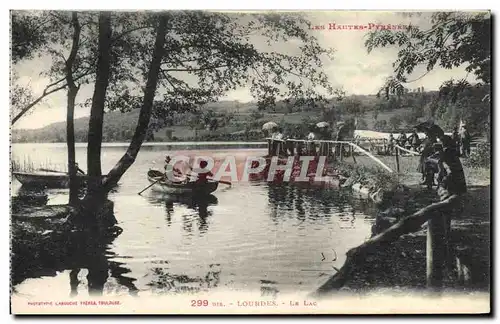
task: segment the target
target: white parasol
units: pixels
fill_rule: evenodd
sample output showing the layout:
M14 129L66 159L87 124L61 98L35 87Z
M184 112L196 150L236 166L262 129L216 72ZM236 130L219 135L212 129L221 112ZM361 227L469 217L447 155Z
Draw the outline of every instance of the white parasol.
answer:
M271 130L275 128L278 128L278 124L275 124L277 123L271 121L266 123L262 126L262 130Z

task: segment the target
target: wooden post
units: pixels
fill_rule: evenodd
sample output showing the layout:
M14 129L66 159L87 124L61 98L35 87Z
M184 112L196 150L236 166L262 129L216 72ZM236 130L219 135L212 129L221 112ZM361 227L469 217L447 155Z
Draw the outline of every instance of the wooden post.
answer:
M399 174L400 170L399 157L399 149L400 148L396 147L396 163L397 171Z
M343 143L340 143L340 161L343 161L343 154L344 156L343 151Z
M354 153L354 148L351 144L350 146L350 150L354 163L357 163Z
M446 232L444 219L442 215L436 215L428 220L428 228L426 249L427 263L427 287L431 289L435 289L439 290L443 285L444 272L446 261L446 245L445 236Z

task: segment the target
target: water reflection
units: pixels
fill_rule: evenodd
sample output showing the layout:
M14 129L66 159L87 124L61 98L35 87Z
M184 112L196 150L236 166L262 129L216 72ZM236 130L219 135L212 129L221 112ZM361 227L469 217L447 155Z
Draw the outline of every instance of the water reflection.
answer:
M125 265L124 263L110 260L110 256L116 256L112 253L109 255L99 254L85 267L72 269L69 274L71 291L69 296L73 297L78 295L78 289L82 281L79 277L79 275L85 268L88 272L87 277L89 295L96 296L101 296L105 293L120 293L122 290L122 286L126 288L129 295L136 297L139 291L135 284L136 279L124 275L132 272ZM115 279L119 286L117 287L109 286L105 289L110 277Z
M12 207L14 212L17 208L22 208L28 206L42 206L46 205L48 201L48 197L47 190L43 188L38 188L21 186L17 192L16 196L12 197Z
M249 289L269 295L291 291L312 291L323 279L319 274L332 272L330 265L335 258L331 247L338 253L338 259L333 265L341 267L346 250L362 242L371 228L369 206L337 191L320 188L298 188L300 184L268 186L267 182L237 183L229 189L219 188L208 200L198 201L185 197L156 196L152 191L137 195L147 184L144 171L151 167L152 161L162 162L166 151L162 146L143 150L135 163L127 172L110 198L116 202L116 217L124 232L115 239L104 240L100 246L86 247L91 238L61 238L52 241L52 234L46 236L46 241L41 248L32 243L31 232L25 231L24 241L14 242L16 253L12 274L14 285L28 278L39 278L43 276L56 276L56 271L67 270L56 278L63 281L64 294L87 294L88 268L93 272L89 275L92 292L111 293L120 289L119 293L130 294L150 290L156 285L160 290L173 291L181 291L184 286L194 286L200 289L217 286L229 289ZM252 150L230 150L180 151L180 147L172 147L172 154L227 156L233 154L242 159L247 156L261 154ZM54 163L64 164L67 158L65 148L37 147L36 154L30 153L34 157L50 156ZM103 170L109 170L123 154L127 147L107 147L103 156ZM49 204L67 203L67 190L48 190ZM47 288L51 278L25 281L22 286L29 290L38 283ZM78 160L85 161L85 148L78 148L77 155ZM54 230L53 226L38 227L36 233ZM356 225L355 230L343 230L339 227L352 226ZM322 251L327 259L322 261Z
M110 244L123 232L121 228L116 226L100 232L90 231L75 228L61 219L56 220L48 219L40 219L36 221L30 220L13 220L12 225L12 284L16 285L28 278L36 278L44 276L56 276L58 272L69 270L69 296L78 296L78 289L83 280L79 275L83 269L87 271L86 282L89 295L103 295L105 285L112 276L119 284L128 288L130 295L137 295L138 288L134 284L135 279L123 275L131 271L122 263L109 260L115 254L109 251Z
M172 226L172 218L175 214L176 207L187 207L188 213L185 212L180 216L182 220L182 227L185 232L192 233L193 229L193 223L197 222L198 226L198 230L201 235L205 234L208 230L208 218L214 213L207 207L217 205L219 200L213 195L200 196L184 195L176 195L158 194L152 193L148 198L151 203L157 205L163 205L165 208L165 219L168 227Z
M218 287L220 283L220 278L221 268L220 264L210 264L208 272L202 277L190 277L184 274L175 274L168 272L168 268L158 267L151 268L152 277L151 281L146 284L151 287L153 293L158 294L167 294L196 293L209 290Z
M309 187L303 187L283 183L285 184L268 184L268 202L270 206L270 217L275 223L284 219L295 218L301 223L307 220L314 221L324 221L329 219L333 216L342 222L342 228L352 228L356 221L356 214L362 213L366 215L374 214L374 206L368 201L354 198L347 192L340 190L319 190Z
M269 297L276 298L278 295L279 291L277 287L277 282L270 280L260 280L261 286L260 290L261 292L261 297Z

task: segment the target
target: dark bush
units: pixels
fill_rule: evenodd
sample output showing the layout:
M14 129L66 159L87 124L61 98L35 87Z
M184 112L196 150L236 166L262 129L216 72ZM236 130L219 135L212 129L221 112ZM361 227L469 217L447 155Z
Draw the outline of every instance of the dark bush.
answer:
M464 161L464 165L474 168L489 167L491 163L491 144L487 142L479 143L474 151L470 154L469 158Z

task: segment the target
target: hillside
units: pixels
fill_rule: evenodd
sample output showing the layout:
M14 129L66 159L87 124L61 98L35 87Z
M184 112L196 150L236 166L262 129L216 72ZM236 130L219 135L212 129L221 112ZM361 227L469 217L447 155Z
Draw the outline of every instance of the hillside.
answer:
M197 135L200 139L208 135L216 135L239 132L246 128L251 118L254 125L253 129L258 130L257 124L261 125L268 121L274 121L280 124L291 124L296 125L303 124L305 120L311 123L321 119L321 112L269 113L263 113L260 118L253 119L252 111L241 112L234 114L229 124L214 130L199 129L195 130L185 124L179 124L167 127L162 127L155 131L153 137L148 140L160 141L179 140L194 138ZM135 110L127 113L111 112L105 114L103 130L104 142L121 141L125 141L131 138L138 118L139 111ZM21 130L14 130L12 133L12 142L65 142L66 122L57 122L39 129ZM87 136L89 117L75 118L75 137L77 142L85 142ZM408 109L399 109L389 112L385 112L381 113L379 119L383 118L389 120L391 116L408 111ZM374 129L375 120L366 113L362 119L366 121L366 129Z
M286 132L299 127L305 132L310 124L325 120L334 123L339 120L345 120L354 117L358 119L358 129L373 130L387 132L408 129L417 122L428 118L433 111L443 115L436 121L449 131L459 118L457 113L458 109L470 111L467 106L453 105L440 99L436 91L407 93L403 97L384 99L374 95L350 96L341 101L332 100L324 109L303 107L290 107L279 101L272 110L258 111L256 102L242 103L235 101L222 101L205 105L198 114L188 113L174 114L166 120L153 119L148 136L147 141L217 140L261 139L260 127L266 122L273 121L281 125ZM138 119L139 109L124 113L116 111L106 113L104 118L103 135L103 142L118 142L131 140ZM12 142L65 142L66 122L57 122L39 129L21 130L13 130L12 135ZM87 142L89 116L75 119L75 138L77 142ZM482 116L489 112L489 106L476 106L483 111ZM475 117L485 119L474 110ZM482 125L478 124L478 130Z

